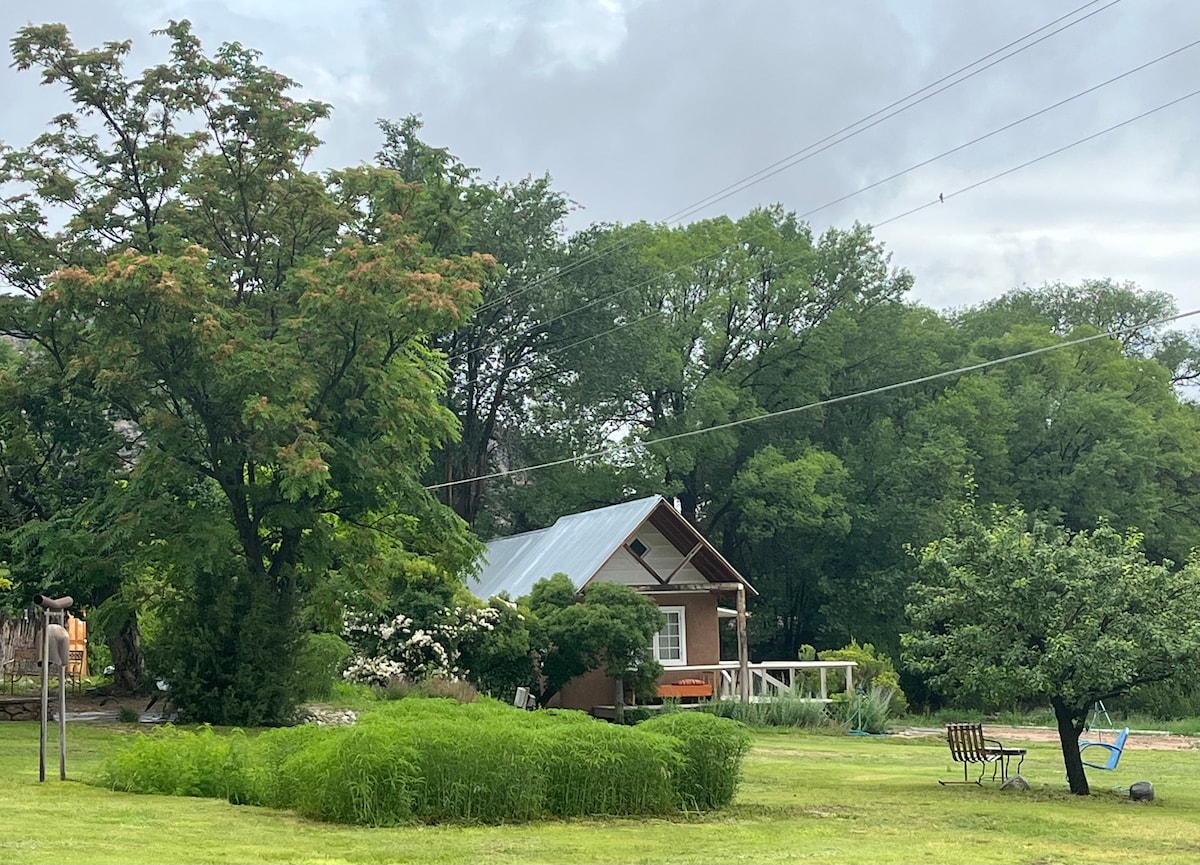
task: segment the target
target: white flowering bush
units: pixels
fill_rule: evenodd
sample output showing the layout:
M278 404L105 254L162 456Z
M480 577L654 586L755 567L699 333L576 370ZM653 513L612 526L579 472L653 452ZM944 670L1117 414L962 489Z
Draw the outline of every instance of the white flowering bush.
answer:
M462 661L464 652L473 644L486 640L500 622L500 611L493 607L476 608L455 607L440 609L425 622L419 624L407 615L372 614L350 611L344 617L343 636L354 652L343 674L347 680L385 687L402 681L419 682L429 678L466 679L470 676Z

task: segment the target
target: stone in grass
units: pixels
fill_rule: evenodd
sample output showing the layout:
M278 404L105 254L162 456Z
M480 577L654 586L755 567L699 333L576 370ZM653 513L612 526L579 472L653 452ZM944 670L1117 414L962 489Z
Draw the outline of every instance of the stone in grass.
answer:
M1148 781L1140 781L1131 785L1130 790L1130 799L1134 801L1154 801L1154 789L1152 783Z
M1027 791L1031 788L1025 777L1018 775L1014 775L1003 782L1000 789L1005 790Z

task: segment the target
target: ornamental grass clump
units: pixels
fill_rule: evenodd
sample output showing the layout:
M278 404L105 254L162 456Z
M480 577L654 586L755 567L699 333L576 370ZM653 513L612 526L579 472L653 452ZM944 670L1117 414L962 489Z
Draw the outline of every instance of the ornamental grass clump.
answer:
M715 717L682 713L634 727L609 724L571 710L525 712L484 697L467 705L448 699L407 698L364 711L355 725L344 727L308 725L264 731L257 736L219 735L207 726L191 733L168 726L138 740L109 760L103 779L106 786L125 791L227 798L232 803L291 809L312 819L377 827L412 822L492 823L590 815L661 815L680 808L707 809L726 804L733 795L745 742L741 726Z
M397 731L407 733L414 749L416 766L422 781L415 794L414 813L417 819L427 822L470 822L495 823L536 819L542 814L543 784L536 756L538 747L535 732L517 722L519 718L498 718L485 722L474 720L468 723L444 719L420 722L397 723Z
M751 738L748 729L738 722L699 712L674 712L638 724L639 729L672 737L679 743L681 760L676 772L674 782L678 805L687 810L714 810L729 804L735 795L740 778L742 760L750 746Z
M297 782L288 786L296 795L292 807L303 816L328 822L349 823L370 826L392 826L412 820L415 795L422 782L417 767L416 753L407 737L384 725L336 728L328 735L316 737L284 761L280 772Z
M247 740L237 730L231 735L218 735L206 724L192 733L167 724L148 733L139 733L131 745L108 759L101 768L101 783L117 791L167 795L224 798L240 798L244 782L241 770Z
M255 805L284 809L294 808L299 799L300 791L311 780L301 761L289 761L292 756L303 751L320 739L338 735L338 729L314 724L304 724L292 727L276 728L264 731L249 741L244 753L241 771L243 782L242 796L238 799L230 798L232 803Z
M598 722L580 724L570 721L549 725L538 732L541 754L540 772L545 783L544 808L548 814L558 817L597 815L640 815L662 814L675 809L676 800L673 778L680 763L677 743L665 736L637 729Z

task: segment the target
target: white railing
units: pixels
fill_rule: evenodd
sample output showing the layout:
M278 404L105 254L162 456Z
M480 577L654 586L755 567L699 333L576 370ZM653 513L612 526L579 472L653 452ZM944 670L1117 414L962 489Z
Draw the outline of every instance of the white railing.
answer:
M768 661L748 664L749 684L747 691L751 700L764 699L785 695L793 695L829 702L827 674L831 670L843 670L847 694L853 694L853 669L857 663L852 661ZM673 666L664 668L670 673L706 673L715 679L714 699L738 699L741 692L741 664L736 661L724 661L716 664ZM820 684L814 692L804 688L804 675L808 671L818 671Z

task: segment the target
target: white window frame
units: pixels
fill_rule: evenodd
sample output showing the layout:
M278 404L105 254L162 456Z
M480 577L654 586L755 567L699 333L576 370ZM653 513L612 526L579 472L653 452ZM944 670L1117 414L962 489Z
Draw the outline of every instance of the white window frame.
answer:
M664 658L660 639L665 636L666 627L654 636L652 643L652 652L654 659L664 667L683 666L687 664L687 647L686 610L685 606L669 606L661 605L659 609L664 615L669 617L673 614L677 614L679 630L679 658Z

